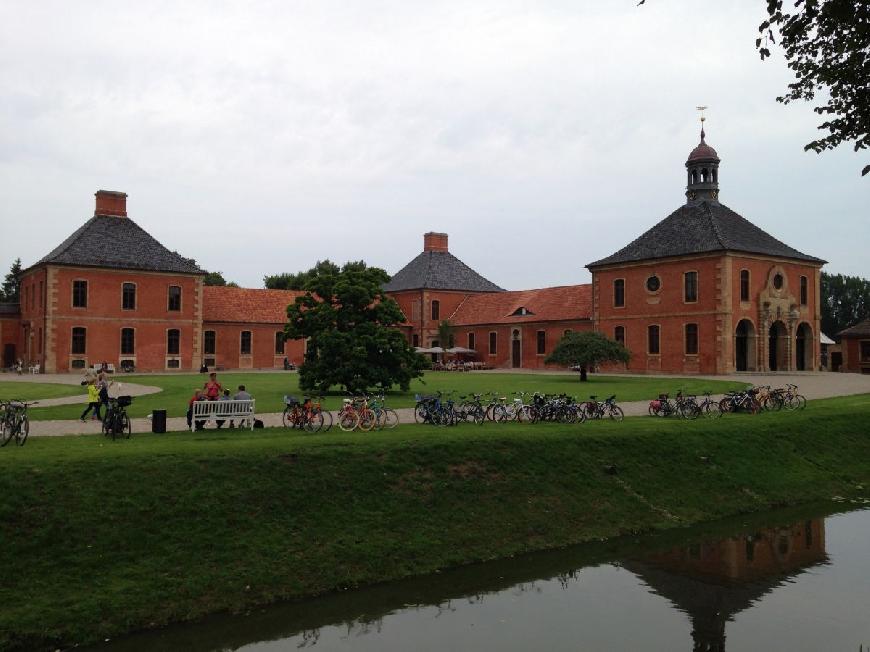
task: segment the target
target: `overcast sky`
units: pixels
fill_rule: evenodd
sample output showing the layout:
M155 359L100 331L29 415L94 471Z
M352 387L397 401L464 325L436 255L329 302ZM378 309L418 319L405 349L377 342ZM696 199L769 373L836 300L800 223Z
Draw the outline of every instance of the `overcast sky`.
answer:
M492 281L510 290L587 282L585 264L616 251L685 202L685 159L699 139L696 105L708 104L707 139L720 155L720 198L725 204L795 248L831 261L827 270L870 276L867 253L870 182L859 173L868 160L846 147L821 155L802 151L820 121L807 103L784 106L774 101L792 77L779 55L762 64L753 48L764 0L717 2L654 0L638 8L636 0L523 2L508 0L447 2L318 0L307 2L17 2L0 2L0 264L3 274L17 255L30 266L91 216L97 188L128 192L128 214L165 245L247 287L261 287L263 275L305 269L319 259L361 259L394 273L421 251L424 231L449 232L451 251Z

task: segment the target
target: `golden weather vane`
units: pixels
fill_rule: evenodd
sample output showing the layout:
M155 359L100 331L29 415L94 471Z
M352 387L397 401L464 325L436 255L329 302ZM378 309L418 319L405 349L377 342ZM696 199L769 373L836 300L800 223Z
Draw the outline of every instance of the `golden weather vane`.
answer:
M708 109L710 107L706 106L697 106L696 108L700 113L700 121L703 123L705 120L704 111Z

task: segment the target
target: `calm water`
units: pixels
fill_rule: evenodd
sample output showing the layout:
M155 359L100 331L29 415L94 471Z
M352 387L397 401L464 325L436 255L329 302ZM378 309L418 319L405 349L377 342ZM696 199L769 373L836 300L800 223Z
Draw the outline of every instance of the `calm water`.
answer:
M378 652L419 651L606 650L855 651L870 644L870 510L831 514L817 509L766 514L676 533L608 542L481 565L299 603L279 605L244 616L220 616L204 622L136 635L99 647L103 650L246 650L259 652L285 650Z

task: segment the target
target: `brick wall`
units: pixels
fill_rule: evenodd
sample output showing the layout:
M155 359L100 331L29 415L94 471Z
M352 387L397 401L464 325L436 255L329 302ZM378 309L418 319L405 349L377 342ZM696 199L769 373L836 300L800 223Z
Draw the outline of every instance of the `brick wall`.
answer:
M119 366L122 359L132 360L138 370L155 371L174 368L168 360L178 360L178 369L187 370L198 368L194 345L198 326L197 316L201 311L201 280L199 276L87 268L62 267L50 265L35 269L24 277L22 285L38 290L41 281L44 288L44 308L29 303L22 307L22 320L27 326L32 339L29 350L38 352L41 346L43 367L46 372L66 372L76 370L74 360L90 366L104 361ZM73 307L73 281L87 281L87 307ZM121 355L121 330L125 328L132 328L135 334L133 354ZM85 353L72 354L73 328L86 328ZM122 304L122 287L125 282L135 284L135 305L133 309L123 309ZM169 286L181 287L181 310L170 311L168 305ZM171 355L167 353L168 333L171 329L179 330L179 354Z
M287 340L283 346L283 353L276 353L276 333L283 332L284 324L257 324L204 322L202 327L204 343L207 331L215 332L215 354L203 353L204 360L214 360L214 365L230 369L238 368L247 369L260 369L283 368L284 357L297 365L303 363L304 347L304 340ZM251 342L250 355L241 354L242 331L251 332Z

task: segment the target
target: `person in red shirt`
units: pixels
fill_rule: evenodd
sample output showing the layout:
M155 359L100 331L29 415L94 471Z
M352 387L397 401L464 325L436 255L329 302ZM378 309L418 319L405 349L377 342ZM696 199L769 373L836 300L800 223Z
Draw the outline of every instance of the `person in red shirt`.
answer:
M212 372L209 376L209 380L204 385L204 390L205 400L215 401L219 399L223 388L216 378L216 373Z

